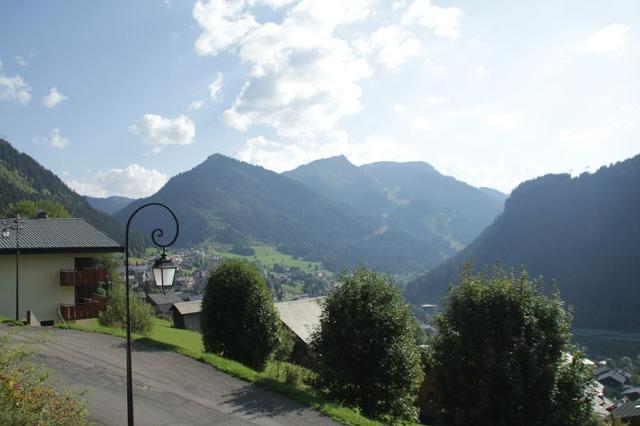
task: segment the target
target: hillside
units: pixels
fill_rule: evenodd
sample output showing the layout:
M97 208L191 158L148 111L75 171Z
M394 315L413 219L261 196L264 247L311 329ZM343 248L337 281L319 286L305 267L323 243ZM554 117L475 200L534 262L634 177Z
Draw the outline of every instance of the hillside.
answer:
M84 197L76 193L68 187L52 172L42 166L28 155L18 151L6 140L0 138L0 208L16 201L50 199L60 204L74 217L81 217L121 242L124 240L124 228L109 216L92 208ZM136 233L131 239L131 251L142 251L144 244L144 238Z
M135 201L113 216L122 222L136 208L144 202L161 201L172 207L180 219L180 236L177 245L189 246L209 240L240 245L257 242L273 245L283 252L310 260L321 261L332 270L363 264L388 272L420 271L434 265L443 259L444 255L452 252L445 241L414 236L403 230L382 230L367 216L334 201L292 179L268 170L216 154L191 170L173 177L160 191L148 198ZM167 218L160 209L148 209L134 225L146 231Z
M93 208L97 210L111 215L115 213L123 208L134 200L130 198L126 197L119 196L101 197L95 197L85 196L88 202Z
M283 174L306 185L333 200L347 205L372 219L380 226L434 240L441 239L451 248L450 252L461 248L473 240L502 211L503 201L496 190L482 190L441 174L426 162L380 162L356 167L343 156L314 161Z
M407 290L407 295L413 303L439 303L448 283L455 281L459 266L470 259L477 268L500 259L508 266L524 265L532 276L543 275L547 281L555 280L563 299L575 309L575 326L640 330L638 319L638 302L640 298L640 254L638 247L640 236L640 155L630 159L575 178L565 175L548 175L521 184L506 201L504 213L471 244L456 256L411 284Z

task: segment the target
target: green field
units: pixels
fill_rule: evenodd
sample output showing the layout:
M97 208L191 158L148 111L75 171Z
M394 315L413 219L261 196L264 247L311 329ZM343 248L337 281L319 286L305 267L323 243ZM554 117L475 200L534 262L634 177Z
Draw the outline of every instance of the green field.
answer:
M275 263L287 267L297 267L308 273L316 271L316 265L319 271L327 272L323 267L322 263L309 261L279 252L273 247L265 245L257 244L249 246L255 251L255 255L251 256L246 256L240 255L230 252L230 246L216 245L208 245L209 254L219 255L232 258L244 258L253 261L257 261L266 268L271 269Z

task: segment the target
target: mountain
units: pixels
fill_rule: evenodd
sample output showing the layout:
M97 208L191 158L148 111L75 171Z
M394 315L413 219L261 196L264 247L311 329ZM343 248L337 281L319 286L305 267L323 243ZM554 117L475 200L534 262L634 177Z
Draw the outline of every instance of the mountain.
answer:
M434 240L441 240L450 249L442 255L450 254L472 241L502 210L503 202L497 194L476 188L440 173L425 162L379 162L356 167L343 156L315 161L283 174L306 185L333 200L347 205L372 219L377 225Z
M85 196L89 204L95 209L111 215L115 213L123 208L134 200L130 198L126 197L118 196L113 196L101 198L102 197L95 197Z
M525 266L531 276L543 275L547 281L554 280L563 299L574 308L574 324L578 327L624 329L640 330L638 319L640 290L640 155L601 169L591 175L586 173L574 178L565 174L544 176L524 183L514 190L506 202L503 214L471 244L451 259L410 284L407 289L407 296L414 303L437 303L446 291L448 283L455 281L459 266L466 261L472 261L476 269L500 259L508 267Z
M338 270L344 267L362 264L389 272L413 271L423 270L441 261L449 246L442 240L413 235L403 230L381 228L374 220L345 204L333 201L324 195L288 177L265 169L216 154L191 170L175 176L159 191L150 197L133 202L115 214L115 218L123 222L134 209L147 202L162 202L172 207L180 221L180 234L177 244L183 246L198 244L210 239L220 242L241 245L253 242L260 242L273 245L283 252L313 260L322 261L329 269ZM146 209L134 225L145 231L150 231L158 224L167 223L168 216L159 209Z
M11 203L22 200L39 200L43 199L52 200L60 204L74 217L81 217L119 241L124 242L124 228L112 218L106 214L98 211L89 205L86 199L69 188L52 172L42 166L29 156L16 150L9 142L0 138L0 210ZM131 236L130 246L132 251L139 252L144 248L144 237L134 232Z
M479 187L478 189L490 197L503 204L506 200L508 196L505 194L495 189L486 187Z

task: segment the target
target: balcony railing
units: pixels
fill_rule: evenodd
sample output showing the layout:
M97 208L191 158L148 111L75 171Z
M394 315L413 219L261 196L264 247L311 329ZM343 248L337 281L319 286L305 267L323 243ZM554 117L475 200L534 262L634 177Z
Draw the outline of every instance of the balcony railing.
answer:
M105 282L107 279L107 270L100 268L92 268L94 269L72 270L60 270L60 286L94 286L101 282Z
M74 304L60 304L60 313L65 321L72 320L90 319L99 317L99 313L105 310L106 306L104 299L95 297L87 300L86 302Z

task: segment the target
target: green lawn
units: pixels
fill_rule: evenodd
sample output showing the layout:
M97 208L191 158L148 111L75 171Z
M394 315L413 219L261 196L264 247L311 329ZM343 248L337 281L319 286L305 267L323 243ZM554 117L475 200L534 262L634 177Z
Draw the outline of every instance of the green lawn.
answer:
M264 266L271 269L275 263L288 267L297 267L307 272L314 272L317 265L319 271L325 271L321 262L314 262L291 256L280 252L273 247L265 245L258 244L249 246L255 250L255 255L251 256L244 256L229 252L227 247L216 247L210 246L209 249L211 254L221 255L225 257L238 258L244 258L253 261L257 260Z
M300 379L308 378L314 375L311 371L296 365L279 362L270 362L264 371L260 372L252 369L238 362L213 354L204 352L201 334L197 332L173 328L168 321L155 319L153 328L150 334L146 336L134 334L133 339L161 346L208 364L221 371L243 380L254 383L262 387L314 408L329 416L335 420L346 425L359 425L368 426L381 425L381 423L365 418L353 409L344 407L324 399L301 379L296 384L286 383L286 373L287 369ZM125 330L100 325L95 319L74 324L68 324L69 327L77 330L107 334L123 337L127 334Z

